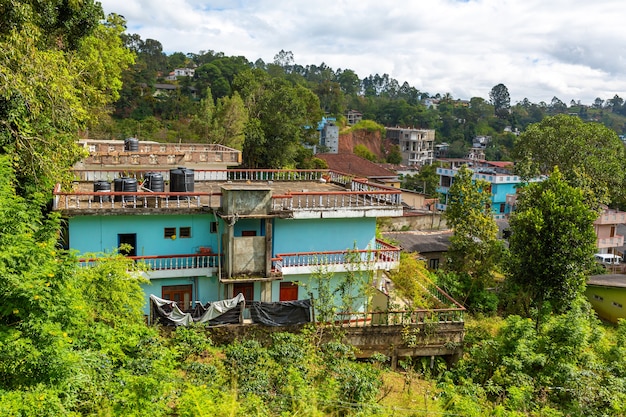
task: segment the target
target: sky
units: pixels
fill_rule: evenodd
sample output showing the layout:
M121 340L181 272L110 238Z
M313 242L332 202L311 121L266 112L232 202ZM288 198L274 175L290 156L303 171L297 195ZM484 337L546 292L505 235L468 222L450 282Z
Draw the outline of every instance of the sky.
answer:
M243 56L253 63L259 58L270 64L280 50L291 51L296 64L305 66L325 64L333 69L352 69L362 78L376 74L384 74L432 95L450 93L454 99L488 98L491 89L500 82L508 88L512 105L527 98L534 103L551 102L554 96L567 104L572 100L591 105L597 97L606 100L618 95L626 99L626 2L622 0L374 0L159 0L100 0L106 14L116 13L125 17L129 33L160 41L166 54L177 52L196 54L211 50L230 56Z

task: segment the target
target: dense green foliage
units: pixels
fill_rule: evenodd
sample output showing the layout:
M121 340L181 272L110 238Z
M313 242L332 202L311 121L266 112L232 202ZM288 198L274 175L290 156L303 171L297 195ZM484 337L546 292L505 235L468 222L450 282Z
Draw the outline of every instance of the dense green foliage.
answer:
M435 129L437 143L446 142L450 145L447 153L448 157L465 157L475 136L488 136L490 140L485 150L487 160L511 160L515 132L522 132L531 124L541 121L544 117L562 114L576 114L584 121L598 121L619 134L626 133L626 107L619 97L586 106L572 100L569 106L555 97L549 102L532 103L526 99L511 106L508 88L500 83L484 93L490 98L473 97L468 100L455 99L448 93L429 94L392 78L387 74L376 74L360 79L352 69L333 69L324 64L304 66L296 63L292 52L281 50L270 64L259 60L252 62L241 56L228 56L212 50L165 55L159 41L152 39L143 40L137 35L122 34L126 44L138 56L135 65L123 74L121 96L115 105L114 119L104 120L89 131L92 138L121 139L130 136L165 141L208 142L228 143L228 131L211 133L210 122L206 117L207 99L219 108L221 100L228 100L237 94L244 99L246 111L258 105L245 97L257 97L260 91L248 84L297 89L308 104L293 102L298 107L311 105L309 94L317 98L315 113L308 116L315 123L303 126L316 126L321 114L334 117L342 124L348 109L362 112L365 121L383 126L397 126ZM261 137L256 120L244 123L249 145L241 149L241 140L235 140L232 146L243 150L247 164L260 163L310 164L310 158L288 158L284 161L266 161L258 156L258 149L263 147L264 140L281 143L285 132L273 130L277 121L303 122L296 114L290 114L285 107L293 98L278 103L275 96L272 103L282 110L280 115L266 116ZM301 147L314 137L315 131L301 132L296 129L294 137L289 138L288 155L293 155L293 148ZM181 76L174 80L165 77L176 68L195 68L194 77ZM166 83L176 88L169 92L157 91L156 85ZM238 110L230 116L245 122L244 115ZM388 162L398 163L397 155L388 155ZM240 129L236 129L234 135L240 135ZM259 140L260 146L250 146ZM218 130L219 122L212 126Z
M558 167L564 178L573 186L590 190L592 198L603 204L623 202L624 196L624 185L626 169L625 147L614 132L598 123L585 123L577 116L559 115L545 118L540 122L531 126L519 136L515 143L516 170L526 178L550 174L554 168Z
M533 183L519 189L516 209L510 220L511 284L517 289L515 299L521 306L526 301L525 314L530 314L530 307L537 309L537 321L544 313L544 306L548 311L565 312L583 290L589 270L593 262L596 240L593 223L599 215L586 204L583 191L568 185L557 167L545 181Z
M479 328L469 332L468 339L472 339L464 357L453 370L441 379L442 405L450 415L479 416L618 416L626 414L626 375L623 371L626 321L621 323L616 334L603 330L586 301L578 300L567 313L551 316L538 332L532 319L511 315L494 337Z
M75 142L77 132L87 126L101 115L107 105L117 100L122 69L132 62L132 54L122 46L120 35L125 28L123 20L117 16L112 16L103 24L98 23L103 17L99 4L91 2L15 2L2 2L2 8L12 8L11 13L3 14L1 19L16 19L10 24L3 24L0 33L0 142L0 153L12 156L21 191L34 195L40 192L50 192L55 181L70 180L67 168L84 155Z
M502 243L497 239L498 228L490 210L491 195L488 182L481 180L473 180L473 171L464 166L459 169L449 190L446 210L444 216L449 227L454 231L447 254L447 262L443 270L439 275L438 281L452 296L456 297L474 311L495 311L498 299L486 289L493 287L499 274L499 266L503 251Z

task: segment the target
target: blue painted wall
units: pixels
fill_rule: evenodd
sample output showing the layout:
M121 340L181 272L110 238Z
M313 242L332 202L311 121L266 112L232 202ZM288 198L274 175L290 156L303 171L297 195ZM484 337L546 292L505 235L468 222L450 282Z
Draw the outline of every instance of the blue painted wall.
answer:
M273 254L299 252L328 251L353 249L356 242L357 249L364 249L375 242L376 218L361 218L333 219L275 219L273 235Z
M105 216L82 216L70 218L69 223L70 248L77 250L81 253L90 252L110 252L118 247L118 234L136 234L137 244L136 250L137 256L152 255L164 255L196 253L199 247L211 246L216 253L218 233L210 233L210 223L216 219L211 215L153 215ZM191 238L164 238L164 231L165 227L176 227L178 236L180 227L191 227ZM222 225L219 230L224 230Z
M234 226L234 237L241 237L243 231L255 231L257 236L265 236L265 221L260 219L239 219Z
M516 194L516 188L517 184L511 183L503 183L497 184L493 183L492 186L492 201L495 203L506 203L506 194Z

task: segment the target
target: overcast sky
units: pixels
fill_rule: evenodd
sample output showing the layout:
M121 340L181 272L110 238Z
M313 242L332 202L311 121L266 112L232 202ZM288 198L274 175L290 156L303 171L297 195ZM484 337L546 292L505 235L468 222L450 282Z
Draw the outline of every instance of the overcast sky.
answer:
M405 81L419 90L432 95L450 93L454 98L489 97L490 89L501 82L508 87L512 105L526 97L533 102L550 102L554 96L569 104L572 99L590 105L597 97L608 99L616 95L626 99L626 2L622 0L402 0L316 0L310 1L288 0L101 0L105 13L118 13L127 19L129 33L138 33L142 39L158 39L167 55L174 52L193 53L211 50L230 56L241 55L253 62L260 58L269 64L281 49L292 52L296 63L304 66L324 63L334 69L352 69L362 78L370 75L387 73L401 83Z

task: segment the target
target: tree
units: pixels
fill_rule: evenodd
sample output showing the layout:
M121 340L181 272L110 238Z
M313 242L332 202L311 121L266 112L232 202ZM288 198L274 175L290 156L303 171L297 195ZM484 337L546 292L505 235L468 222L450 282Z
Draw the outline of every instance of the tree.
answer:
M279 78L271 78L265 73L259 70L246 70L236 77L234 85L243 100L249 115L249 120L246 128L243 149L243 159L244 165L250 168L281 168L294 166L299 147L306 143L316 143L318 139L317 131L311 128L321 119L321 112L317 96L310 90L300 85L293 85L286 80Z
M507 88L504 84L500 83L492 88L489 95L492 104L494 108L495 115L499 118L507 118L510 112L510 97L509 92Z
M472 309L493 311L497 304L497 300L485 291L493 285L499 273L499 262L503 249L501 243L497 239L498 228L490 210L491 197L489 184L483 180L473 180L473 171L463 165L458 171L448 193L448 200L444 217L449 227L453 229L454 233L450 240L450 246L447 253L448 261L445 266L445 270L453 275L440 275L441 283L448 287L452 284L449 280L458 280L462 282L457 283L458 293L453 295L460 296Z
M83 37L77 38L77 33L67 33L68 45L63 42L64 36L58 32L57 42L48 42L48 33L38 26L36 17L27 13L35 20L22 22L19 29L0 33L0 102L0 144L2 152L13 156L21 191L31 193L50 192L56 181L71 181L71 175L67 169L82 157L84 151L76 145L76 133L103 117L105 106L117 99L121 83L120 78L122 69L131 63L133 58L130 52L123 48L120 35L124 29L124 22L119 16L111 15L105 24L98 24ZM66 23L71 29L74 13L64 16L71 20ZM93 2L86 1L81 3L89 10ZM18 9L27 11L30 7L25 3ZM56 21L55 28L63 25L61 21ZM97 20L102 16L96 15L90 17Z
M597 203L623 202L623 193L626 168L625 148L615 132L598 123L586 123L576 116L558 115L546 118L540 122L529 126L514 142L513 158L517 161L516 170L523 177L527 179L540 175L548 175L557 165L565 180L571 185L582 187L591 191Z
M527 295L530 305L537 309L537 329L543 313L554 311L559 313L567 310L584 289L586 274L592 264L596 238L593 223L599 214L586 205L584 190L570 186L557 167L546 180L528 185L519 190L515 211L510 218L511 235L509 240L511 259L511 281Z

